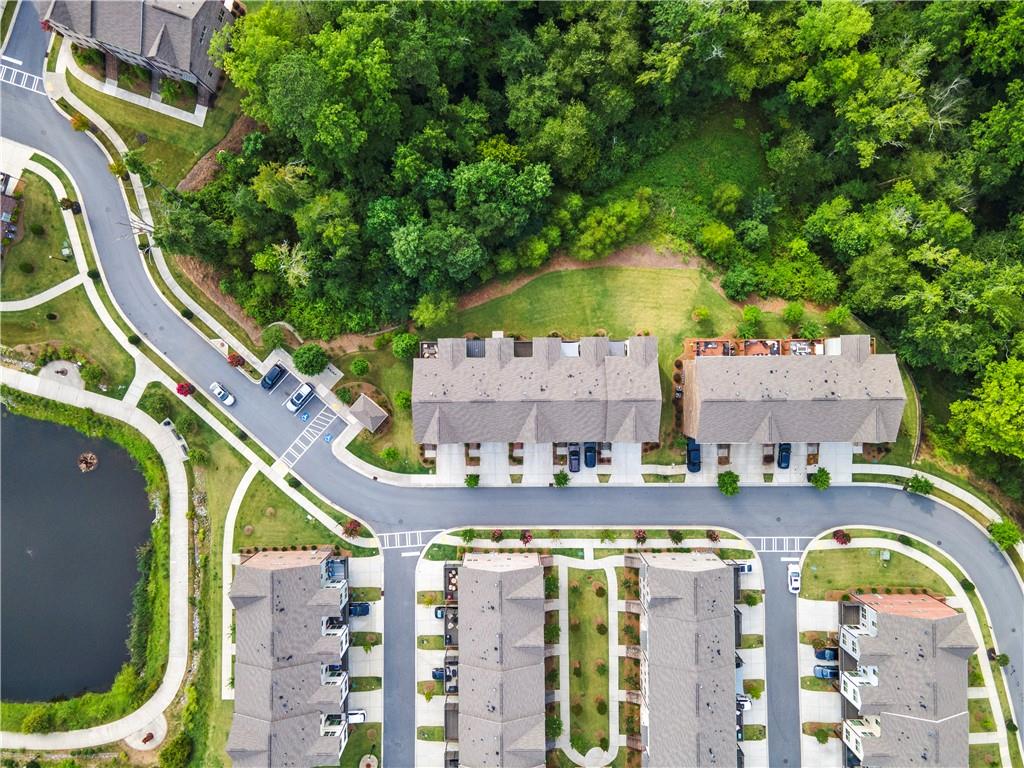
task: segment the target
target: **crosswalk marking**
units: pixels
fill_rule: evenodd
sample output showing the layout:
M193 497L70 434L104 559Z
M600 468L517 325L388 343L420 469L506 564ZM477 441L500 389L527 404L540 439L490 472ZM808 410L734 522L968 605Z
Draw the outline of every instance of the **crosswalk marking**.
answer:
M43 86L43 81L40 77L6 65L0 65L0 81L34 92L45 94L45 90Z
M747 537L758 552L773 553L801 553L813 539L810 537Z
M381 543L381 549L395 549L415 547L421 547L434 536L442 531L438 530L419 530L417 531L408 531L385 533L378 534L378 538Z
M310 422L282 455L282 461L289 467L293 467L304 454L338 417L333 410L326 406Z

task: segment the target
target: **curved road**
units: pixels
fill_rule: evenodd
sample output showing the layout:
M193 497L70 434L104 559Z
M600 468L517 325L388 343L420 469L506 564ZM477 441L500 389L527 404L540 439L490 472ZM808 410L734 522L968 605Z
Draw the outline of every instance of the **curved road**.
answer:
M1021 672L1024 668L1023 593L1010 564L977 526L959 514L931 500L884 488L836 487L822 493L807 487L746 489L737 497L726 499L715 489L665 485L642 488L606 486L560 489L518 487L507 489L405 489L378 483L339 463L320 440L297 463L294 472L338 505L367 521L376 531L433 530L459 525L492 526L626 525L724 525L748 536L813 536L834 525L879 525L905 530L946 550L965 568L986 603L1000 649L1012 658L1006 674L1018 723L1024 710ZM224 359L167 305L152 286L129 232L122 195L102 153L90 138L73 130L45 95L3 83L0 135L49 153L67 168L80 189L104 274L115 302L135 328L200 387L215 379L228 380L239 401L230 414L278 456L286 449L303 426L280 405L284 392L268 395L241 375L231 373ZM385 550L385 752L387 766L411 767L414 753L414 568L416 559ZM797 766L800 760L795 600L784 590L784 565L778 555L762 554L768 591L766 632L770 765ZM39 29L37 9L27 0L22 5L6 55L23 60L21 69L41 76L45 39Z

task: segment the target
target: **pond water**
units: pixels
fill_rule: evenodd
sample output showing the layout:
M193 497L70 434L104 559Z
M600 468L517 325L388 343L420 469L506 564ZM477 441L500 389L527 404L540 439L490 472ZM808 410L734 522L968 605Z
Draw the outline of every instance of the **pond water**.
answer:
M136 549L148 540L151 517L143 476L126 450L109 441L85 437L71 428L12 414L5 409L0 416L0 620L0 699L17 701L42 700L108 690L119 668L128 659L127 642L132 590L137 580ZM98 468L85 474L79 471L76 458L85 451L93 451L99 459Z

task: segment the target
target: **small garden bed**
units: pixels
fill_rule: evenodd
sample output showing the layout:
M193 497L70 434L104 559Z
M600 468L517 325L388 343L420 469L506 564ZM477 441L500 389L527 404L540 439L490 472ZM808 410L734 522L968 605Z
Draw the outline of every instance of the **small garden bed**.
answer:
M992 732L996 731L996 725L995 720L990 702L987 698L968 699L968 709L970 725L970 733L985 732Z
M609 737L608 636L608 586L604 572L600 570L568 569L569 650L570 674L570 741L575 749L583 755L596 746L607 750Z

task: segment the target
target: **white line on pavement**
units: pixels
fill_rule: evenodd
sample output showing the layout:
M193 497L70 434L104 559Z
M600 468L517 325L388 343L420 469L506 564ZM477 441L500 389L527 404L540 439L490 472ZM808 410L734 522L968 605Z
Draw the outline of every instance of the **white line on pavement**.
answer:
M24 61L5 55L1 55L0 59L10 62L18 66L22 66Z
M780 561L785 562L799 562L801 558L797 557L780 557Z
M420 554L419 550L412 551L408 551L400 553L400 556L405 557L414 557Z

